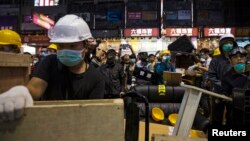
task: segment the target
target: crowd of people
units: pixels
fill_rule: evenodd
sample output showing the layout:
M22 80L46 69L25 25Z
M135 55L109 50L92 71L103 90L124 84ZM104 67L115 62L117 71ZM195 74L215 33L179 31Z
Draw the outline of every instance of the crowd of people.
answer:
M168 50L163 50L155 54L149 54L146 52L140 52L137 56L129 44L121 44L118 52L112 49L108 49L107 42L103 41L98 41L93 38L88 25L83 19L75 15L66 15L59 19L53 28L48 33L51 44L46 48L41 49L39 57L36 58L35 64L29 82L24 86L21 85L13 87L0 95L0 120L8 121L20 118L23 113L23 108L29 106L33 106L33 100L65 100L88 99L119 98L127 92L133 84L132 78L136 77L136 85L152 85L165 84L163 77L163 71L176 72L175 59L172 52ZM186 68L185 75L201 74L202 78L200 87L231 97L233 92L233 88L244 88L247 82L248 72L246 65L250 57L250 44L243 48L238 46L232 34L226 34L220 37L219 47L214 51L204 48L193 55L193 64ZM231 113L232 103L223 101L214 97L211 101L211 122L216 125L223 124L223 115L225 107L227 112L226 121L226 125L232 126ZM0 51L18 53L20 53L21 39L19 35L14 31L10 30L0 30ZM125 45L132 51L131 55L126 54L121 57L121 51Z

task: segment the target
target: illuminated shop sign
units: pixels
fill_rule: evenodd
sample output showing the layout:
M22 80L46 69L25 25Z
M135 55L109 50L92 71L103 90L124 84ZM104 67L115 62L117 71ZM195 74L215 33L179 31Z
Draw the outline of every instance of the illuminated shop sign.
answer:
M250 28L249 27L247 28L238 28L237 27L235 36L240 37L249 37L250 35Z
M196 28L167 28L164 30L162 30L162 34L166 36L181 36L185 35L190 36L198 36L198 29Z
M155 37L159 36L159 29L157 28L139 28L135 29L133 28L131 29L125 29L124 32L124 36L127 37L146 37L148 36Z
M34 4L35 8L37 6L57 6L59 2L59 0L34 0Z
M230 33L234 35L235 35L235 28L204 28L204 36L208 37L209 36L220 36L226 34L230 34Z
M46 16L42 14L34 13L33 14L33 23L37 24L38 25L47 29L49 29L54 25L54 21Z

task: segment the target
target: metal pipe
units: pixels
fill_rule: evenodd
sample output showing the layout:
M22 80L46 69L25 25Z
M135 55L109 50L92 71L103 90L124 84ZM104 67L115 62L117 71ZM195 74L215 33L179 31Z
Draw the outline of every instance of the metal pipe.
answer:
M228 101L232 101L232 98L226 96L221 94L216 93L203 89L193 86L184 84L182 84L180 85L186 88L189 88L197 90L205 94L206 94L219 98L221 98Z

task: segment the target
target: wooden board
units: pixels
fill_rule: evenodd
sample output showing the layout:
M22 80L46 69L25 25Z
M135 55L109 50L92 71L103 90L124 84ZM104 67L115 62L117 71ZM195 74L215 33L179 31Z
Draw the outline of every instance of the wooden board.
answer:
M183 137L172 136L164 135L153 135L152 141L206 141L209 139L205 138L197 138Z
M27 83L29 79L30 69L31 57L28 55L18 54L10 53L0 52L0 93L4 92L5 91L14 86L19 85L23 85Z
M155 134L166 135L172 135L174 127L172 126L165 125L161 124L154 123L150 123L149 130L150 128L149 135L150 133L149 138L150 141L151 139ZM140 122L139 131L139 141L145 141L145 122ZM204 132L200 131L194 130L196 134L194 135L198 138L205 138L205 136ZM161 140L157 140L157 141L161 141ZM164 140L162 140L162 141L166 141Z
M124 141L124 114L123 99L114 99L112 100L93 100L71 101L56 101L40 102L36 102L34 107L32 107L25 109L25 116L20 120L14 122L6 123L0 123L0 141Z

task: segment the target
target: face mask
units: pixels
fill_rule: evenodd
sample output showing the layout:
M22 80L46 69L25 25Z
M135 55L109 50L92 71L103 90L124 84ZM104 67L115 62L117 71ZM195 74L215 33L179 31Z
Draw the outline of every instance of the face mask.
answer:
M108 59L106 63L107 63L108 66L113 66L115 64L115 60L113 59Z
M203 64L206 60L204 58L201 58L200 60Z
M229 43L228 44L224 44L222 47L223 52L227 53L231 51L233 49L233 45Z
M41 56L44 57L48 56L50 54L47 52L41 52Z
M37 60L35 60L34 59L33 64L35 64L39 61Z
M56 52L51 52L49 50L48 54L50 55L51 54L56 54Z
M108 54L107 57L107 62L106 63L110 66L114 65L117 58L117 56L113 54Z
M130 59L130 63L133 64L135 64L136 60L137 59Z
M241 63L239 64L237 64L233 66L234 70L238 73L243 73L245 70L245 64Z
M162 62L167 63L170 61L170 56L163 56L162 61Z
M82 55L82 51L71 50L67 49L62 49L64 50L59 50L57 53L57 57L61 63L69 67L71 67L76 65L84 59L84 57Z

